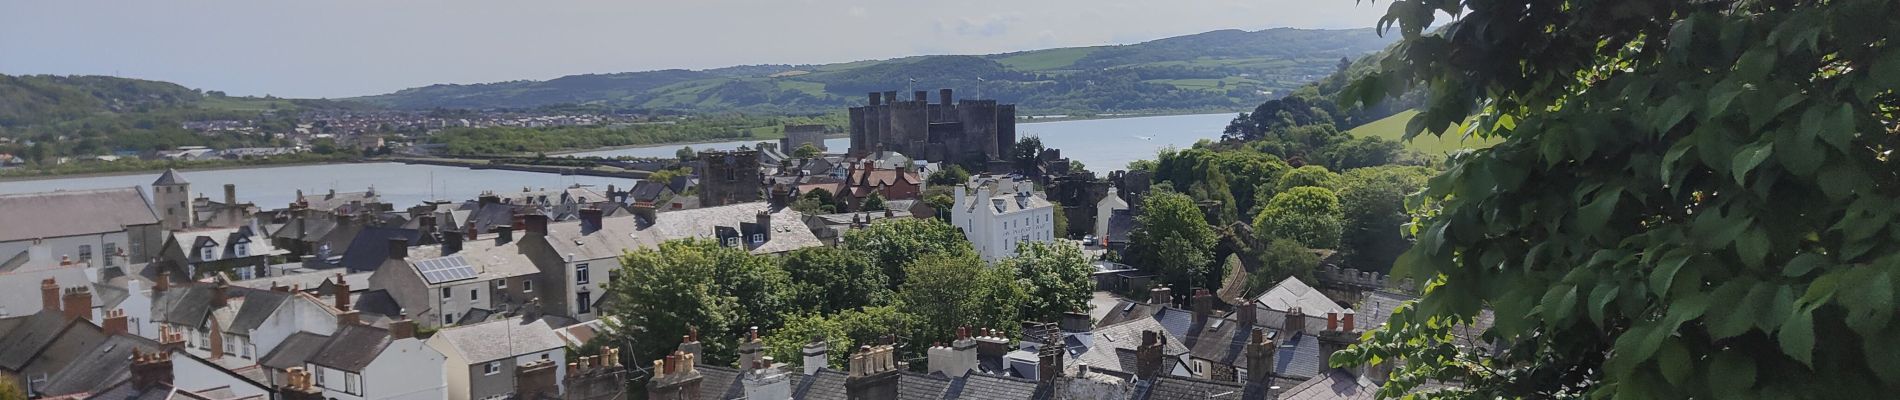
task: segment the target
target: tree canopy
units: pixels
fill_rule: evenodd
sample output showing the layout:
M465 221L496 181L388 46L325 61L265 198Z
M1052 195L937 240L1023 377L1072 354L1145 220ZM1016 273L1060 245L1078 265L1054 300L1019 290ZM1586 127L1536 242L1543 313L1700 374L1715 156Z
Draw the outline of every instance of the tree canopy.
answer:
M904 266L916 259L931 254L973 251L969 242L958 229L938 219L899 218L881 220L866 228L850 230L844 234L842 244L844 248L865 253L882 269L890 280L886 283L894 288L904 283L906 276Z
M1342 210L1335 194L1330 190L1319 187L1304 186L1293 188L1277 195L1265 206L1253 222L1255 233L1265 238L1282 238L1294 240L1307 247L1331 249L1338 247L1343 224Z
M952 338L958 327L1005 327L1020 324L1020 306L1028 296L1017 282L1014 269L992 268L972 251L961 250L923 255L904 265L908 278L898 291L902 310L916 318L912 347L920 350L929 338Z
M1032 242L1017 246L1015 254L999 263L998 267L1014 270L1018 285L1028 294L1022 305L1021 315L1024 320L1035 321L1059 321L1065 313L1073 311L1086 312L1094 285L1091 275L1094 270L1089 261L1076 246L1064 243Z
M1163 190L1149 193L1143 200L1142 212L1136 219L1136 226L1130 237L1130 256L1138 267L1146 268L1160 275L1162 283L1181 291L1197 287L1214 287L1209 267L1213 260L1213 250L1217 238L1194 201L1186 195Z
M1332 361L1400 364L1380 393L1399 396L1430 382L1462 381L1442 395L1466 398L1522 397L1717 398L1772 397L1879 398L1900 389L1900 326L1893 323L1900 264L1893 206L1900 191L1892 150L1900 73L1896 3L1882 0L1789 1L1613 1L1609 2L1394 0L1380 26L1394 28L1403 39L1376 72L1358 80L1346 91L1364 103L1420 87L1433 88L1408 133L1467 134L1502 139L1496 146L1453 158L1447 172L1431 180L1418 205L1427 213L1417 226L1417 244L1398 259L1397 274L1430 280L1422 299L1394 313L1385 327L1367 334L1367 342L1336 355ZM1506 348L1496 353L1463 352L1448 340L1451 324L1476 318L1488 306L1499 316L1484 337ZM1475 114L1466 132L1445 132ZM1448 23L1434 22L1442 11L1460 15Z

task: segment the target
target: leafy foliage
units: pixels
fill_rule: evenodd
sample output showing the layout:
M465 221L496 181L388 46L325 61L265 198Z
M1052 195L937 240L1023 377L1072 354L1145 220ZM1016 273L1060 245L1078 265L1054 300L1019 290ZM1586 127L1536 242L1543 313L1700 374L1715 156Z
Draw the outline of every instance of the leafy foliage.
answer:
M808 313L789 317L784 325L770 332L762 332L761 342L766 347L766 354L772 357L775 362L783 362L794 368L803 366L803 348L815 339L825 340L831 355L848 355L856 350L855 341L848 335L842 322L835 318L826 316L831 314ZM831 356L827 367L842 370L846 367L849 357Z
M1341 235L1341 246L1346 264L1358 269L1383 272L1388 271L1400 253L1411 246L1409 240L1402 235L1401 228L1412 219L1404 205L1405 197L1422 189L1426 181L1434 171L1423 167L1409 166L1381 166L1347 171L1342 178L1338 191L1344 226Z
M709 240L681 240L662 243L658 249L640 249L623 256L621 278L610 282L608 292L616 306L606 309L612 329L632 344L631 350L636 359L649 360L672 351L690 327L699 327L708 363L721 366L736 361L735 344L740 333L753 326L777 327L790 309L789 277L771 258L751 255L740 249L725 247Z
M1193 200L1186 195L1163 191L1149 193L1143 200L1143 213L1136 217L1137 224L1130 238L1130 258L1135 261L1134 265L1145 268L1160 275L1160 281L1165 285L1184 291L1189 288L1212 287L1213 278L1209 266L1213 261L1213 248L1217 238Z
M869 257L861 253L833 247L813 247L792 251L782 258L783 268L789 273L793 289L799 299L797 308L814 311L826 315L867 306L883 305L890 300L891 292L887 286L884 271L872 263Z
M1269 240L1257 256L1259 268L1249 276L1246 292L1250 294L1262 293L1289 277L1297 278L1304 282L1316 282L1313 275L1313 270L1319 266L1319 257L1301 243L1290 239L1278 238L1268 238Z
M906 280L907 275L904 266L919 258L934 254L947 253L973 252L972 247L959 230L943 221L935 219L921 219L902 218L881 220L863 229L857 229L846 232L842 242L844 248L865 253L882 268L889 279L888 284L894 288L901 286Z
M1062 243L1027 242L1016 248L1015 254L999 263L998 268L1006 268L1014 270L1018 284L1027 294L1020 313L1024 321L1059 321L1065 312L1086 312L1094 285L1091 275L1094 269L1076 246Z
M948 185L961 185L969 181L971 174L959 165L950 164L942 169L932 173L927 178L926 183L931 186Z
M1275 196L1262 210L1253 222L1255 233L1266 239L1261 242L1267 242L1275 238L1292 239L1307 247L1332 249L1338 246L1343 224L1343 215L1336 195L1330 190L1320 187L1303 186L1290 189Z
M951 338L958 327L1012 326L1020 322L1020 305L1025 302L1027 295L1018 283L1013 269L991 267L970 250L926 254L904 265L908 278L898 292L902 312L916 317L912 346L921 350L926 338Z
M1440 134L1474 114L1469 134L1503 139L1496 146L1459 156L1424 191L1417 245L1401 256L1397 272L1431 280L1427 293L1359 346L1335 355L1335 363L1401 363L1380 393L1399 396L1432 381L1461 381L1465 386L1441 394L1461 398L1530 397L1708 398L1775 397L1876 398L1900 389L1900 325L1893 324L1900 255L1894 236L1895 192L1893 89L1900 86L1900 49L1893 46L1895 3L1878 0L1715 2L1638 1L1590 2L1397 0L1382 23L1403 36L1394 55L1347 90L1355 100L1368 101L1423 86L1433 89L1408 131ZM1499 316L1485 336L1508 348L1494 356L1462 351L1447 339L1454 322L1470 321L1487 305ZM1437 12L1461 12L1461 17L1428 34Z

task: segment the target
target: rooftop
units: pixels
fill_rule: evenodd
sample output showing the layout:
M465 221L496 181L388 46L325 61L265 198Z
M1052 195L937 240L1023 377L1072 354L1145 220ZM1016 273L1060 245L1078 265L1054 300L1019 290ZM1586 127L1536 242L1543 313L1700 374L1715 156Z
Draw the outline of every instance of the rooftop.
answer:
M153 225L159 222L142 190L136 187L110 189L82 190L0 195L0 222L0 242L85 235L122 231L128 226Z

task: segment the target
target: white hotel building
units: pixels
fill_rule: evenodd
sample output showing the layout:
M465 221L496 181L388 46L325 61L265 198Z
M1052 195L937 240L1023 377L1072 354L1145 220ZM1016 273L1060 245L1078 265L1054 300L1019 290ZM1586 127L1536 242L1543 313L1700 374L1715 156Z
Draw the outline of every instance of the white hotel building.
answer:
M993 262L1013 255L1018 245L1027 242L1054 242L1055 218L1053 205L1035 193L1032 182L1019 178L982 175L974 178L965 187L955 191L955 205L952 211L952 223L963 232L978 253L987 261Z

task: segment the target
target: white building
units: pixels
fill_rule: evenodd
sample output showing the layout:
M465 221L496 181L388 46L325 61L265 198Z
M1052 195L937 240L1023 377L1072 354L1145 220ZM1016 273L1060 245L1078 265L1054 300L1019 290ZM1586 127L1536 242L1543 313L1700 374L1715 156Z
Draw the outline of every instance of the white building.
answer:
M537 371L554 374L554 382L557 387L566 379L566 370L555 366L567 365L565 344L544 321L513 318L443 329L427 341L430 347L441 352L447 358L438 367L446 376L448 400L513 398L520 388L518 380Z
M1108 189L1107 195L1097 204L1097 212L1095 225L1090 232L1101 240L1105 242L1108 235L1109 226L1109 222L1115 210L1126 210L1130 208L1128 203L1122 200L1119 195L1117 189L1112 187Z
M155 255L164 232L145 195L138 187L112 189L82 190L0 195L0 261L12 258L36 246L43 246L52 260L63 258L93 267L110 267L121 260L107 255L125 253L131 260L146 260Z
M995 261L1014 255L1017 245L1027 242L1054 242L1055 208L1046 200L1034 192L1033 184L1025 179L984 175L973 178L965 187L955 191L955 206L952 211L952 221L964 234L978 253L987 261Z

